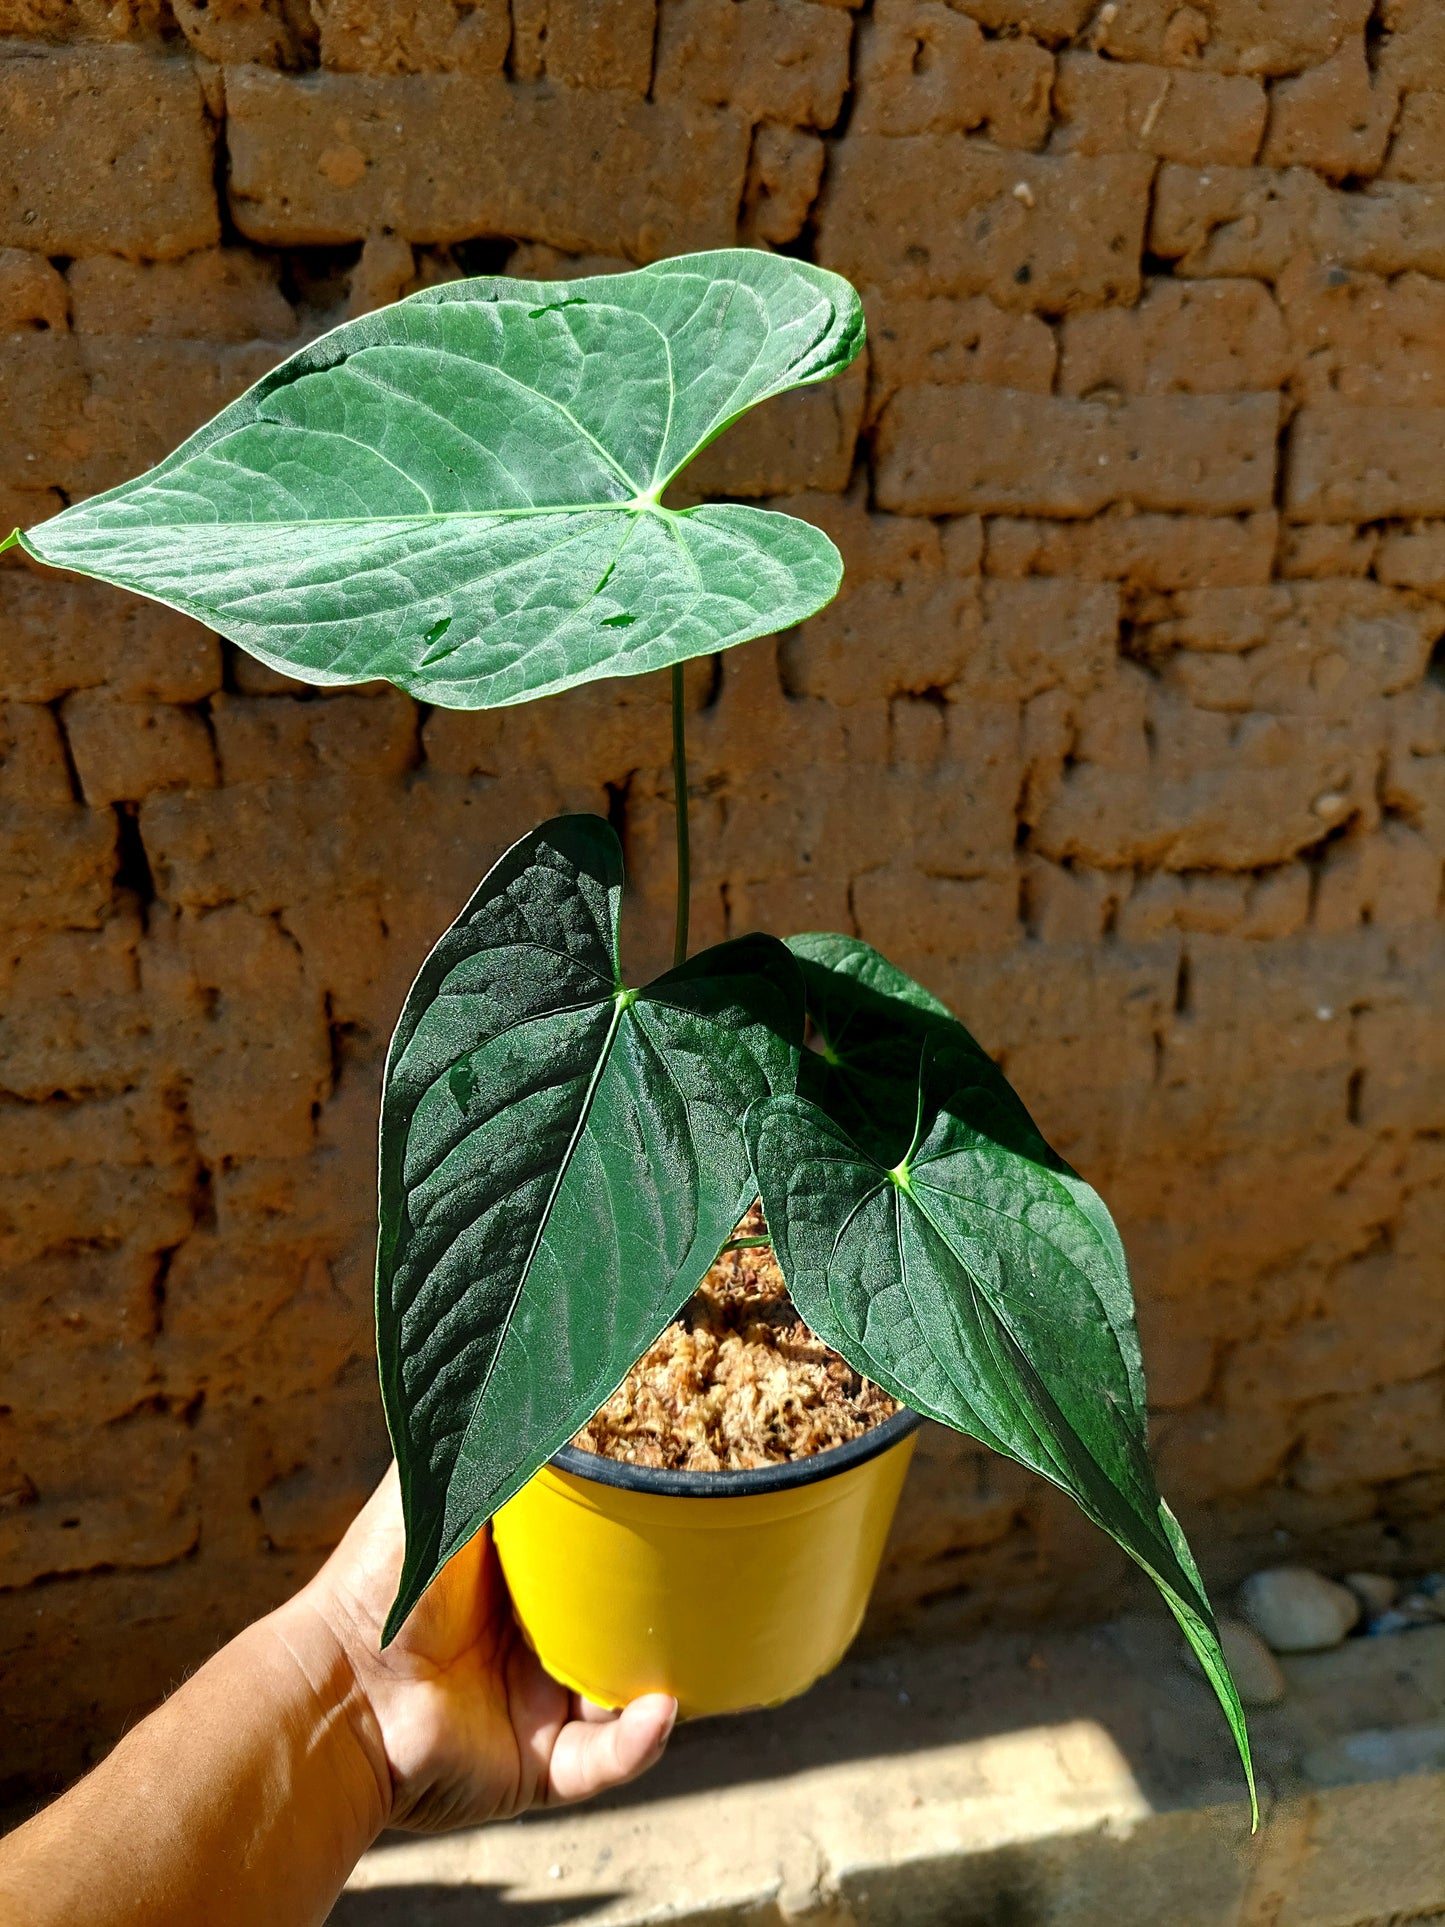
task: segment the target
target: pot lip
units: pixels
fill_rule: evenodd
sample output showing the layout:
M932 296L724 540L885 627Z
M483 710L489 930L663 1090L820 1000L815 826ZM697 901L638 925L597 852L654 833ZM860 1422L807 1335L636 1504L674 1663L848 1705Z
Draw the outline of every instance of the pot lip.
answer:
M699 1499L744 1497L797 1488L825 1480L876 1457L915 1431L923 1422L923 1416L905 1406L877 1426L853 1439L808 1457L750 1469L715 1472L692 1472L634 1465L581 1450L569 1444L561 1448L548 1463L557 1470L601 1484L661 1496Z

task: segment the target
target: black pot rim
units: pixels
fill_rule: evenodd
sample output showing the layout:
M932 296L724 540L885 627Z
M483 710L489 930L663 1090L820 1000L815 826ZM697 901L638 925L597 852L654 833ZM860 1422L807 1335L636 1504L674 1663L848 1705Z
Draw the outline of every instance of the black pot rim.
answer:
M904 1406L882 1423L854 1439L808 1457L745 1470L717 1472L680 1471L633 1465L566 1445L549 1461L555 1469L601 1484L662 1496L697 1498L745 1497L801 1487L827 1479L874 1458L914 1431L923 1421L921 1415Z

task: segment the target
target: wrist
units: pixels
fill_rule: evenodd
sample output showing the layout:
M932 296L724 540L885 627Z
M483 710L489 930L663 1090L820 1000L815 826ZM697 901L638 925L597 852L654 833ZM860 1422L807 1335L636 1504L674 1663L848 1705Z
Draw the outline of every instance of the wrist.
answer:
M302 1713L308 1750L325 1756L330 1774L348 1809L345 1819L359 1857L389 1822L395 1793L381 1729L347 1640L347 1629L337 1626L308 1588L261 1621L254 1630L268 1638L295 1673L305 1703Z

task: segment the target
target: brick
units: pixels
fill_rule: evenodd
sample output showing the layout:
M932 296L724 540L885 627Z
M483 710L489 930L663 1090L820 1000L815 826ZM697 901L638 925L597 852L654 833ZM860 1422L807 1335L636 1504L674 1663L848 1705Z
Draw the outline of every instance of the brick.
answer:
M1063 689L1078 697L1112 684L1118 635L1119 597L1113 586L1036 578L1018 582L985 580L981 586L981 625L978 649L969 652L958 680L960 693L969 698L1028 701L1051 689Z
M1013 313L998 307L985 296L957 299L944 296L896 297L880 290L867 290L864 297L868 326L870 370L869 410L875 417L898 388L919 383L968 383L1048 393L1052 389L1057 355L1054 333L1037 315Z
M1371 521L1387 517L1431 516L1445 513L1445 478L1439 463L1440 436L1445 428L1445 409L1379 405L1366 407L1306 406L1299 411L1290 428L1286 465L1285 512L1297 521Z
M820 189L825 157L824 143L816 134L766 121L754 130L744 201L742 228L745 241L782 244L793 240L801 233Z
M850 128L858 134L895 135L966 132L982 129L1001 147L1038 148L1048 133L1053 60L1028 38L986 39L976 21L937 0L881 0L860 28L854 83L855 103Z
M947 570L936 525L928 521L858 514L824 525L842 550L845 566L844 587L830 605L783 640L778 661L784 688L792 697L818 697L844 706L955 683L981 636L982 610L977 581Z
M95 928L102 922L111 904L117 829L112 814L79 809L41 809L25 804L0 804L0 918L12 933L60 925Z
M397 78L324 74L295 79L245 67L229 76L227 101L231 207L238 226L250 239L278 246L337 244L386 227L414 242L451 242L483 233L503 233L571 249L650 259L687 249L731 244L745 177L749 134L740 118L718 109L453 74Z
M1362 1009L1356 1021L1357 1044L1365 1069L1355 1088L1355 1109L1361 1126L1368 1131L1438 1134L1445 1126L1445 1052L1436 1028L1421 1026L1418 1009L1400 1006ZM1417 995L1434 996L1441 964L1437 949L1432 968L1417 984Z
M63 738L52 711L37 704L0 702L0 802L64 809L74 800Z
M141 934L138 915L111 904L96 930L58 929L15 933L0 950L0 989L5 1007L13 1014L40 1004L54 1005L67 999L89 1002L132 995L137 985L135 950Z
M1269 108L1263 87L1253 78L1113 61L1083 52L1061 55L1053 102L1058 124L1053 145L1057 150L1093 154L1140 152L1178 163L1248 165L1256 159Z
M1304 1447L1293 1474L1305 1492L1327 1492L1355 1482L1399 1479L1438 1465L1445 1452L1445 1385L1438 1377L1326 1402L1308 1414L1304 1428Z
M791 0L659 0L654 96L729 107L751 120L766 119L827 129L836 120L848 82L851 26L844 13Z
M1285 325L1268 290L1252 282L1226 280L1186 282L1151 278L1138 304L1132 309L1108 309L1064 316L1060 326L1059 391L1066 396L1082 396L1106 387L1122 395L1178 393L1205 394L1273 390L1284 384L1290 367Z
M1241 936L1261 941L1275 941L1297 935L1305 928L1310 910L1311 875L1304 864L1291 864L1256 875L1248 887L1244 920L1238 929Z
M1261 158L1264 165L1281 168L1306 165L1336 181L1375 174L1382 164L1395 119L1399 96L1395 85L1370 73L1362 36L1348 40L1328 61L1293 79L1277 81L1271 89L1269 125Z
M985 523L985 570L993 576L1016 577L1031 575L1077 576L1092 581L1118 580L1135 587L1162 590L1261 584L1269 581L1277 537L1277 516L1269 510L1233 517L1211 517L1109 512L1075 524L1025 518L989 517Z
M384 777L402 773L418 759L416 706L398 690L386 689L382 695L340 695L321 703L270 697L217 696L210 707L221 780L227 784L285 779L303 781L308 774L349 772Z
M79 255L109 251L133 257L168 259L217 242L220 233L213 181L212 136L198 80L189 64L132 48L54 48L15 44L0 48L0 245L26 247L50 254Z
M892 296L988 294L1000 307L1055 310L1136 298L1152 165L1143 156L1063 157L1005 154L959 135L875 136L848 133L833 150L821 204L818 259L862 285L887 287Z
M192 338L213 341L287 340L296 333L296 314L280 290L277 264L241 248L206 249L173 262L137 263L106 255L73 262L67 274L72 323L77 332L87 334Z
M1445 401L1445 288L1428 276L1412 272L1390 279L1299 261L1289 269L1279 284L1280 303L1290 337L1293 393L1308 402L1338 401L1353 404L1413 402L1427 407Z
M77 689L106 685L119 697L195 703L221 688L221 654L215 637L191 620L158 605L99 584L17 572L0 573L0 684L19 701L49 703Z
M812 489L841 490L848 485L866 396L866 366L856 363L849 372L833 381L773 398L748 413L696 458L683 474L681 487L691 494L755 497Z
M1377 64L1382 75L1405 90L1445 89L1445 20L1431 0L1383 0L1379 9L1380 25L1386 30L1377 48Z
M876 947L885 946L901 967L924 982L937 976L939 959L1010 948L1022 935L1018 921L1019 884L1010 867L1001 866L996 874L967 877L938 876L894 867L865 874L854 880L851 895L858 933Z
M1379 543L1378 532L1368 529L1360 530L1351 524L1287 525L1281 532L1277 572L1285 579L1327 579L1341 577L1363 577L1370 574Z
M200 1155L208 1162L231 1158L301 1155L314 1141L313 1111L331 1085L330 1050L319 989L308 984L299 948L278 920L257 916L235 903L204 915L169 920L152 936L145 968L165 1023L167 1045L191 1082L190 1106Z
M1407 182L1445 182L1445 88L1404 95L1381 174L1383 179Z
M1419 827L1435 844L1445 833L1445 703L1438 689L1427 686L1410 693L1410 698L1391 706L1395 711L1388 758L1381 780L1382 802L1410 823ZM1409 725L1423 721L1428 727L1416 729Z
M126 1168L191 1163L178 1110L153 1084L142 1090L84 1101L0 1102L0 1151L7 1176L25 1176L58 1172L69 1166ZM45 1273L40 1295L48 1300L56 1290L57 1276ZM118 1253L95 1251L90 1257L103 1268Z
M1121 699L1105 692L1079 713L1071 764L1035 786L1032 847L1054 859L1106 866L1132 861L1173 869L1252 869L1285 861L1318 842L1325 829L1354 815L1367 825L1375 820L1374 773L1386 728L1377 697L1420 676L1429 654L1435 621L1371 583L1333 584L1180 596L1191 645L1169 658L1155 654L1152 678L1121 664ZM1148 652L1172 632L1166 624L1154 638L1135 639Z
M0 1514L0 1586L28 1585L38 1578L101 1567L132 1568L165 1565L195 1549L201 1524L193 1499L194 1465L190 1438L183 1421L166 1414L142 1413L107 1427L93 1437L91 1452L50 1478L43 1469L34 1482L37 1497L31 1504Z
M312 63L318 34L310 11L295 0L171 0L171 11L190 48L205 61L218 64L254 63L270 67L293 68ZM223 103L211 107L219 119Z
M79 427L87 390L76 343L68 336L28 331L0 336L0 479L17 489L43 489L68 472L72 461L71 450L80 440Z
M992 31L1002 34L1024 34L1049 43L1070 39L1079 32L1093 10L1094 0L963 0L958 9Z
M42 331L52 329L63 331L68 326L69 308L64 280L44 256L17 248L0 248L0 332Z
M269 344L223 345L48 333L0 336L0 430L12 430L0 443L0 461L13 464L15 477L27 487L58 487L70 495L86 495L122 482L171 451L176 444L284 356L283 348Z
M217 780L214 750L206 724L196 713L171 705L127 702L102 691L88 691L69 697L61 708L64 726L85 801L93 809L118 801L137 802L155 790L211 788Z
M33 1174L15 1173L0 1179L0 1263L21 1266L48 1253L90 1245L100 1249L117 1245L134 1226L142 1224L160 1247L174 1245L190 1231L193 1221L192 1183L189 1168L145 1165L72 1164L59 1170Z
M82 419L69 439L70 456L61 470L73 492L85 494L117 485L157 462L285 357L286 346L267 342L241 342L233 345L97 336L75 337L88 389Z
M1445 596L1445 524L1433 524L1407 531L1390 530L1383 533L1377 555L1376 570L1380 581L1422 591L1437 596Z
M324 68L362 74L401 75L435 72L499 73L506 59L512 29L505 0L481 0L481 4L459 4L457 0L317 0L312 10L320 35L320 58Z
M1172 598L1173 616L1157 620L1140 642L1141 650L1158 661L1163 650L1174 651L1165 667L1201 706L1241 710L1265 708L1346 718L1359 714L1361 706L1418 684L1425 673L1445 612L1420 599L1374 582L1283 583L1264 589L1186 592Z
M1059 867L1032 857L1025 862L1021 881L1023 912L1031 940L1052 944L1097 942L1103 936L1106 918L1117 910L1118 897L1127 886L1127 880L1101 872Z
M7 1270L7 1324L10 1337L5 1375L7 1403L24 1413L26 1431L32 1439L37 1428L59 1433L58 1443L72 1443L101 1423L129 1412L156 1395L157 1385L148 1342L157 1321L157 1274L164 1266L155 1249L143 1249L125 1240L134 1227L125 1223L120 1246L108 1250L84 1249L62 1229L56 1250ZM42 1470L32 1463L26 1475L31 1503L39 1496L30 1473ZM63 1211L68 1185L62 1180L53 1202ZM33 1114L39 1106L14 1106L17 1112ZM8 1454L0 1443L0 1468ZM0 1490L9 1482L0 1469ZM105 1099L93 1106L105 1111Z
M1390 930L1432 923L1441 909L1442 856L1419 831L1399 822L1385 822L1375 833L1330 846L1318 875L1313 917L1314 927L1323 935L1333 935L1363 925Z
M1290 75L1325 62L1364 27L1372 12L1372 0L1210 0L1208 7L1180 7L1175 0L1117 0L1112 14L1097 21L1092 39L1099 50L1125 61L1162 61L1171 65L1196 62L1221 71L1263 75Z
M103 42L158 41L170 34L172 27L167 0L0 0L0 33L20 39L86 40Z
M370 313L401 298L416 286L416 256L410 244L397 235L375 234L367 237L348 281L346 315L348 320Z
M1224 1411L1216 1403L1169 1415L1159 1426L1153 1446L1158 1482L1171 1491L1189 1494L1194 1503L1205 1503L1227 1495L1254 1490L1273 1480L1299 1435L1288 1414L1273 1403L1244 1411Z
M1342 267L1390 275L1412 271L1445 275L1445 192L1430 185L1379 182L1360 192L1338 192L1303 167L1284 170L1211 168L1204 172L1166 164L1158 172L1149 242L1152 251L1177 263L1176 272L1189 276L1248 275L1274 281L1303 253Z
M539 79L544 73L566 85L599 89L620 89L644 96L651 88L657 17L656 0L513 0L511 29L512 43L511 69L516 79ZM507 44L506 7L501 6L503 55Z
M880 504L909 513L1006 512L1083 517L1122 500L1146 509L1227 513L1267 507L1273 492L1277 402L1273 396L1145 396L1115 406L993 389L918 387L900 390L883 415L879 430L877 484ZM1047 467L1036 458L1040 447L1051 450Z

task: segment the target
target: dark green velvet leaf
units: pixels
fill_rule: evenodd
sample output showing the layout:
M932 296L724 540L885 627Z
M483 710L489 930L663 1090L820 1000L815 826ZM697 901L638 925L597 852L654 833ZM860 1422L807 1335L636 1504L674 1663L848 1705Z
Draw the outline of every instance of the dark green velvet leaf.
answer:
M757 402L845 369L863 343L862 305L845 280L802 262L749 249L680 257L621 275L546 284L492 277L441 284L328 333L293 355L146 475L75 506L22 535L32 557L143 593L201 620L276 669L321 685L385 678L432 704L474 709L516 703L596 678L650 671L793 625L829 601L842 577L838 551L820 530L789 516L737 504L666 510L662 492L699 450Z
M623 858L615 833L600 817L557 818L518 842L498 863L426 961L406 1001L388 1058L382 1109L377 1314L383 1397L401 1474L408 1549L388 1639L443 1564L595 1411L691 1294L754 1195L740 1119L755 1100L793 1087L802 1008L796 965L776 939L749 936L702 953L638 992L622 986L617 956Z
M1247 1731L1202 1582L1179 1527L1158 1493L1148 1455L1144 1381L1123 1247L1103 1201L1046 1144L1000 1071L945 1009L868 947L844 938L809 937L793 943L803 962L809 1017L829 1057L806 1053L798 1092L760 1100L746 1120L753 1169L775 1249L798 1311L816 1334L903 1402L1016 1460L1061 1488L1151 1576L1203 1664L1234 1733L1254 1799ZM895 1133L905 1114L913 1120L900 1142Z

